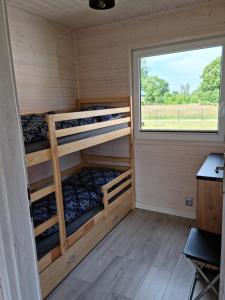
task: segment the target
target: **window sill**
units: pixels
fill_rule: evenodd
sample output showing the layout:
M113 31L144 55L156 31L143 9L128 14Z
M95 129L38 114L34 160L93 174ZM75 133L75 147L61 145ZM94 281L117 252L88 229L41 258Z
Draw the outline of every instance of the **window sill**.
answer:
M148 132L138 131L134 132L134 140L136 141L140 140L145 141L150 140L148 141L160 140L164 141L168 141L199 142L217 142L223 144L225 139L224 140L224 135L222 135L218 133L212 132L214 133L190 132L154 132L146 131Z
M139 145L158 145L158 146L162 145L166 148L167 147L175 147L184 146L188 148L188 147L207 148L214 148L212 149L218 148L218 152L223 152L223 150L220 150L225 148L225 142L217 141L218 142L212 141L203 141L179 140L158 139L157 139L134 139L134 145L138 146Z

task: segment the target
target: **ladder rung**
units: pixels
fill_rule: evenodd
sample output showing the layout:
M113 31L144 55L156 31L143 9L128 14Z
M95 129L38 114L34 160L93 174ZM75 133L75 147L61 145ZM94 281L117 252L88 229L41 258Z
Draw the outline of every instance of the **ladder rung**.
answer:
M32 193L31 194L31 201L32 203L39 200L40 199L54 192L55 190L55 189L54 185L49 185L51 186L48 186L44 188L39 190Z
M49 228L56 224L58 221L58 217L56 216L54 216L45 222L41 224L34 228L35 236L35 237L39 235Z

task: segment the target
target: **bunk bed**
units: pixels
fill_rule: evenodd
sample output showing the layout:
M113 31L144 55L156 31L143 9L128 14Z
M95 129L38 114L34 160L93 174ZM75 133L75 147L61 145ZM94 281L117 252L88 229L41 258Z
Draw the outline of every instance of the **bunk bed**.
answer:
M34 224L34 232L36 240L38 263L43 298L47 296L52 290L95 246L134 206L133 177L132 119L130 97L115 97L111 98L100 98L80 99L76 102L78 111L62 113L46 113L48 140L39 141L30 147L25 147L27 168L51 160L53 168L53 176L30 185L30 194ZM129 136L129 157L118 157L87 154L86 150L94 146L120 138ZM77 151L81 151L81 160L80 164L62 172L60 168L60 158Z
M115 139L125 136L130 134L130 128L125 124L130 123L130 117L123 117L125 113L130 113L130 105L123 107L108 108L104 105L104 109L92 110L88 110L66 113L54 114L50 112L46 115L49 117L48 124L55 126L53 123L59 123L61 122L90 119L91 118L97 121L89 123L79 126L57 129L55 133L59 147L59 157L72 153L75 147L77 151L90 147ZM25 149L26 153L26 163L28 167L51 160L51 153L50 141L46 140L26 145ZM92 104L88 108L88 109L93 107L98 104L101 104L101 98L91 99L79 99L78 101L77 108L79 109L83 106ZM107 98L109 104L114 104L108 100L114 101L117 104L124 103L125 98L121 97L119 99ZM99 121L97 120L101 118L103 120L107 116L112 116L116 115L118 117L103 121ZM83 140L84 138L86 144L82 146L79 140ZM96 139L92 139L94 135Z

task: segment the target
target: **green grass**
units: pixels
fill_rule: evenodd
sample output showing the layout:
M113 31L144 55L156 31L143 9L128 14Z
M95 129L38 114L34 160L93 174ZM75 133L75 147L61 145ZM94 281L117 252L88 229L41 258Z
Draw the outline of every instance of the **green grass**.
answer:
M217 120L204 121L198 120L184 120L178 122L173 120L167 120L169 119L165 120L160 120L155 122L153 121L144 121L144 126L143 124L142 129L147 130L147 129L156 130L187 130L206 131L217 130Z
M218 110L218 105L207 105L203 106L195 104L188 104L186 105L169 105L149 106L151 105L142 106L142 129L163 130L196 130L206 131L217 130L217 124L218 116L217 118Z

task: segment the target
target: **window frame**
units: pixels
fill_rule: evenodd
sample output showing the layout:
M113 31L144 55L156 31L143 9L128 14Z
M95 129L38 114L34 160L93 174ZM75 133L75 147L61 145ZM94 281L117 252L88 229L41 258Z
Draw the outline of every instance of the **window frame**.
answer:
M131 69L133 106L134 112L133 111L134 119L134 137L141 140L152 139L182 140L199 141L225 141L225 36L220 37L195 40L151 47L140 49L135 49L131 50ZM141 89L140 64L141 58L178 52L208 48L216 46L223 46L222 55L221 87L218 114L218 131L193 131L159 130L141 130Z

